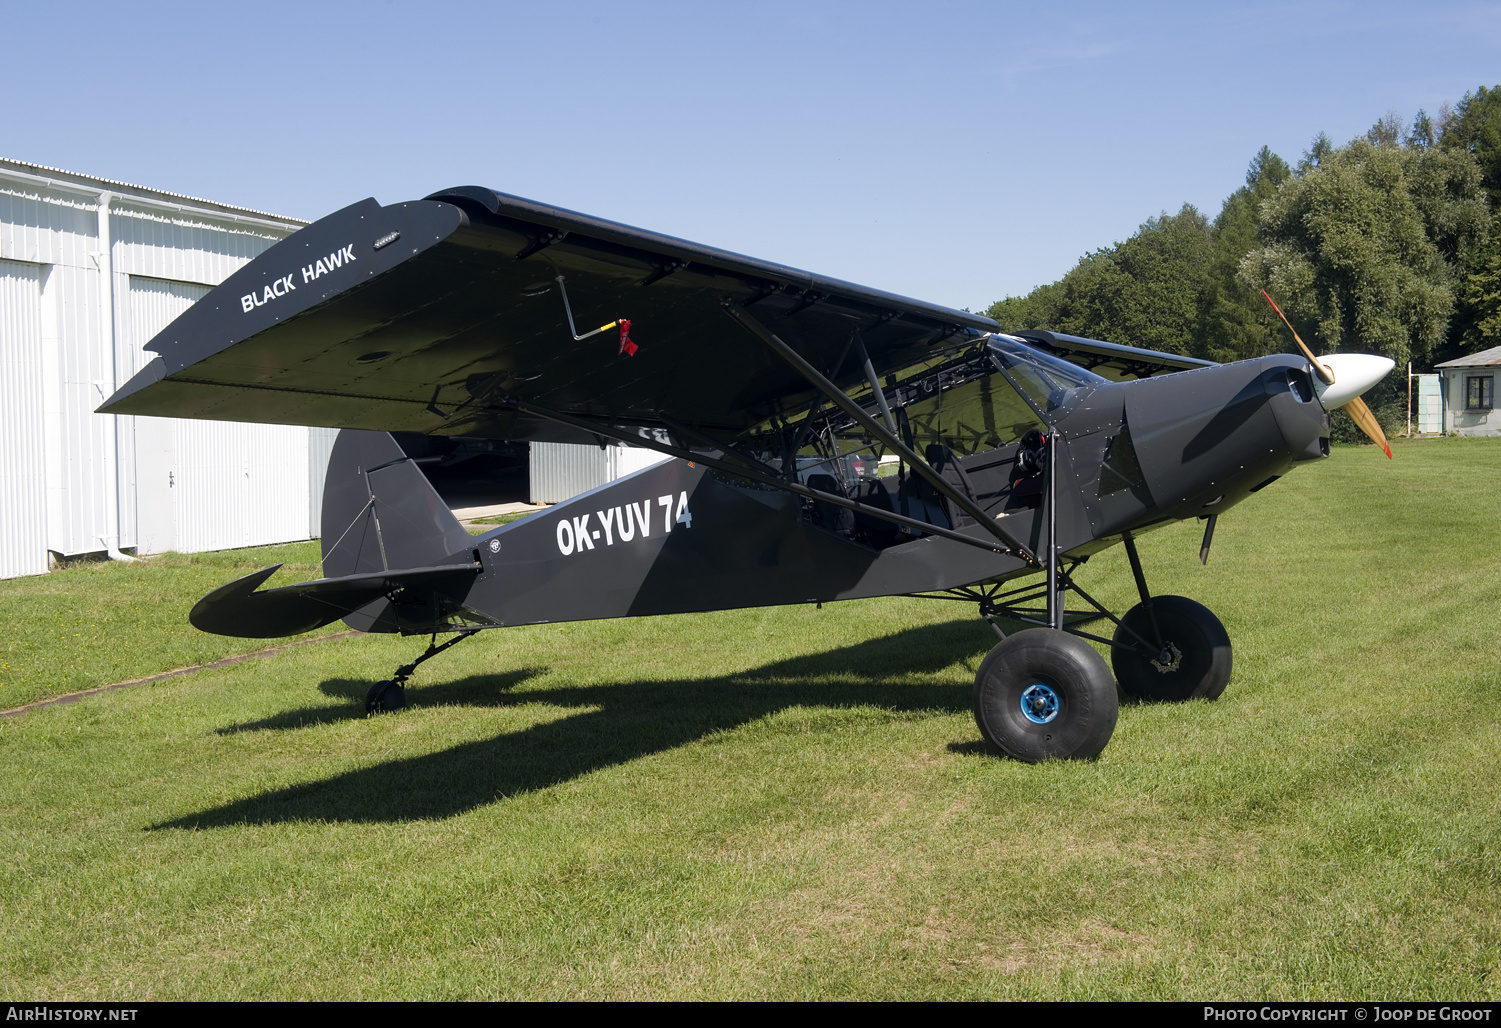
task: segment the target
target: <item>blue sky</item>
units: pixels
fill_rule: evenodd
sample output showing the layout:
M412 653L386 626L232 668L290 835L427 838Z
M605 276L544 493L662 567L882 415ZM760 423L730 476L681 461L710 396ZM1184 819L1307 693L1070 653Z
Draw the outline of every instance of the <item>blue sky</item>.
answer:
M1405 118L1501 80L1501 3L817 3L419 3L96 4L0 0L5 56L0 155L311 220L370 194L389 204L457 184L478 184L936 302L976 309L1060 277L1085 253L1129 236L1144 219L1190 202L1212 217L1262 144L1294 163L1319 130L1343 143L1391 109Z

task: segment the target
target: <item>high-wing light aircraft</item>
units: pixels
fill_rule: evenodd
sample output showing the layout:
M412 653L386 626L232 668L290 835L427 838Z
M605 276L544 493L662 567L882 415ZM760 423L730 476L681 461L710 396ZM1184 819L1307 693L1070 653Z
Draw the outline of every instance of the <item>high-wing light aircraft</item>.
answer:
M1171 520L1205 519L1204 558L1218 515L1299 465L1329 456L1329 409L1365 410L1358 396L1392 367L1383 357L1278 355L1226 365L1043 331L1006 335L987 319L471 186L385 207L370 198L328 216L265 251L147 344L158 356L101 408L101 412L340 427L323 494L323 579L264 590L273 566L212 591L189 614L200 630L242 637L290 636L342 619L357 630L433 636L426 652L368 691L368 711L397 710L417 664L484 628L904 594L971 601L1002 637L977 673L974 714L988 744L1020 760L1096 757L1110 740L1119 695L1167 701L1219 696L1231 676L1231 643L1216 616L1188 598L1150 595L1134 538ZM673 458L479 537L461 527L391 431L489 439L636 444ZM1141 602L1117 618L1079 585L1080 565L1117 542L1124 546ZM854 477L850 453L898 457L894 477ZM1104 619L1115 624L1110 639L1084 630ZM1108 644L1110 665L1086 640Z

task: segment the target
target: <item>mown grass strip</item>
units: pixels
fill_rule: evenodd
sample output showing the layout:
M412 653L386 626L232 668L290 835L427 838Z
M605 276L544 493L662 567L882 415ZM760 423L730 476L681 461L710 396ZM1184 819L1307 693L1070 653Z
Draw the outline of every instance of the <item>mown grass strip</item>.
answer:
M228 581L276 563L285 564L269 584L280 585L321 577L319 543L311 542L200 554L161 554L134 563L76 562L42 576L0 581L0 707L11 708L70 693L91 691L112 683L146 677L182 667L205 664L262 648L263 642L204 634L187 623L187 612L199 598ZM344 629L339 623L311 634L326 635Z
M320 641L354 636L360 633L351 630L343 632L338 632L319 638L302 638L292 642L210 662L176 669L153 675L117 682L87 690L65 694L7 710L0 710L0 718L12 717L45 707L72 703L108 692L133 686L148 684L202 671L228 667L251 660L273 657L293 647Z

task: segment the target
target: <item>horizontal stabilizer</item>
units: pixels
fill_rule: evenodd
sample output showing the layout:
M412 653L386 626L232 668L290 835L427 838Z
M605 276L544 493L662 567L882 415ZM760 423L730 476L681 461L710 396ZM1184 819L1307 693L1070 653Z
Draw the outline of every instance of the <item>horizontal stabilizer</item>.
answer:
M480 570L478 566L464 565L363 574L306 582L258 592L257 588L283 565L277 564L229 583L204 596L191 610L188 620L201 631L233 637L260 638L288 636L310 631L341 619L378 600L387 600L398 613L402 605L443 608L445 599L464 596ZM432 610L424 610L424 616L432 621Z

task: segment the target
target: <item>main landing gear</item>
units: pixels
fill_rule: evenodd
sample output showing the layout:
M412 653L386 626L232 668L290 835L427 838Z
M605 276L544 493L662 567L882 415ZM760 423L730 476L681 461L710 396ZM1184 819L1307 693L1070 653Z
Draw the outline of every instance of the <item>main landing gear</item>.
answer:
M1083 639L1052 629L1030 629L1012 635L993 648L982 663L976 678L974 716L990 748L1027 763L1053 759L1091 759L1099 755L1111 737L1117 721L1118 705L1115 684L1103 658Z
M1027 763L1058 759L1093 759L1101 753L1114 732L1120 702L1172 702L1218 698L1230 680L1233 650L1223 625L1207 608L1185 597L1149 595L1133 539L1123 539L1142 601L1118 619L1079 587L1070 575L1080 562L1056 566L1050 581L1003 592L999 584L948 591L943 598L978 600L981 614L1003 639L983 660L976 677L973 711L982 735L991 749ZM1110 640L1084 631L1080 626L1104 618L1117 625ZM1007 636L996 623L998 618L1037 626ZM1065 610L1064 599L1071 591L1092 609ZM1110 665L1085 639L1110 645Z
M1130 609L1118 624L1111 644L1111 663L1122 693L1133 700L1151 702L1177 702L1193 699L1216 699L1229 683L1232 664L1232 646L1223 625L1211 611L1189 598L1167 595L1148 599Z
M393 712L406 706L405 685L418 665L475 634L477 630L468 630L460 632L442 645L436 645L436 634L432 637L428 649L414 661L398 668L391 679L374 683L366 693L365 707L367 714Z

